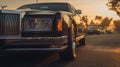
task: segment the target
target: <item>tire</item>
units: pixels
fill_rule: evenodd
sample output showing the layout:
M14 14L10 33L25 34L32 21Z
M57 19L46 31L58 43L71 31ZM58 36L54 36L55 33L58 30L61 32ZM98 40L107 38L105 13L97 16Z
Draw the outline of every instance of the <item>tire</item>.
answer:
M83 40L82 38L79 42L79 45L82 46L86 45L86 42L84 37Z
M68 48L64 51L59 53L61 59L66 60L74 60L76 57L76 51L75 50L76 46L76 42L75 31L71 28L69 29L68 30L68 44L67 42Z

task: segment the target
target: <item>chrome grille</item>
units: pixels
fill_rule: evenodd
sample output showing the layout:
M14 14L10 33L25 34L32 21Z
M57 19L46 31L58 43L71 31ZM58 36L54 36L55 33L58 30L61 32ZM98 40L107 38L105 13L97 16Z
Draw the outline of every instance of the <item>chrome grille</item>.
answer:
M19 35L20 30L19 32L20 28L19 30L20 24L19 26L20 22L20 14L8 13L0 13L0 36L10 36Z

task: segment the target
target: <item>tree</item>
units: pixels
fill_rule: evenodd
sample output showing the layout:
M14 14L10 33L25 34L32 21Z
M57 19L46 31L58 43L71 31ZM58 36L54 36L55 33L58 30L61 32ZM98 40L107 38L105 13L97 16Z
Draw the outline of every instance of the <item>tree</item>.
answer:
M85 23L87 27L88 25L88 19L87 15L83 16L82 15L82 19Z
M95 20L97 20L101 21L102 20L102 16L95 16Z
M102 20L102 21L100 25L100 27L104 28L102 29L107 29L107 28L111 22L112 20L112 18L106 17Z
M5 6L1 5L2 10L4 10L7 6L8 5L3 5Z
M102 21L103 20L102 16L95 16L94 21L95 19L96 25L99 25Z
M91 19L90 25L96 25L94 21L92 20Z
M108 0L108 1L107 5L109 9L115 11L118 16L120 16L120 0Z
M120 32L120 20L114 20L113 22L115 27L115 31Z
M1 0L0 1L1 5L0 3L0 9L4 10L7 6L8 5L3 5L4 3L3 2L5 1Z

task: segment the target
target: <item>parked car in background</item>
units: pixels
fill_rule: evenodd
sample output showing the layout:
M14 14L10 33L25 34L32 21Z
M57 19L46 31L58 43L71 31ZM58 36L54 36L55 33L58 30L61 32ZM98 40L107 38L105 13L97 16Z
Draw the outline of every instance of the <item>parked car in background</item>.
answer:
M11 10L0 10L0 19L1 17L2 21L0 21L0 52L3 53L30 53L49 52L59 52L61 59L65 59L72 60L76 58L76 54L75 49L78 42L81 45L85 45L85 31L84 33L81 27L81 31L78 31L78 24L82 23L84 23L79 20L81 19L79 15L80 13L81 15L81 10L76 10L71 4L67 3L38 3L36 4L30 4L24 5L20 7L15 11Z
M100 34L106 34L106 31L104 30L100 30Z
M107 30L105 31L107 34L111 34L115 32L112 30Z
M98 26L94 25L90 26L88 26L87 30L87 34L100 34L100 30Z

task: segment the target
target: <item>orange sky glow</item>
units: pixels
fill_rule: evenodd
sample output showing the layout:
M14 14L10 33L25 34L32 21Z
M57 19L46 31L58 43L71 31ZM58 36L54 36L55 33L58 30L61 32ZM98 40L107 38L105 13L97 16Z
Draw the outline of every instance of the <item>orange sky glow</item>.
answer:
M97 16L110 17L111 17L116 20L119 19L120 19L116 14L114 11L110 11L106 5L107 1L108 0L59 0L61 1L57 0L38 0L38 2L68 2L72 4L72 5L76 7L76 9L81 9L83 14L83 15L87 15L92 18L94 18L97 14ZM0 0L0 5L6 5L9 6L5 9L15 9L24 4L36 3L36 0Z

